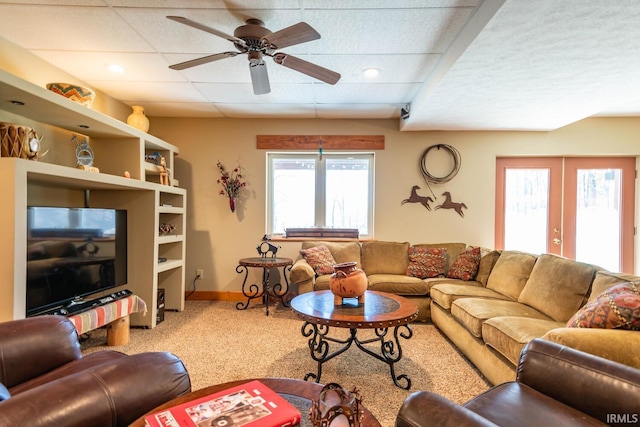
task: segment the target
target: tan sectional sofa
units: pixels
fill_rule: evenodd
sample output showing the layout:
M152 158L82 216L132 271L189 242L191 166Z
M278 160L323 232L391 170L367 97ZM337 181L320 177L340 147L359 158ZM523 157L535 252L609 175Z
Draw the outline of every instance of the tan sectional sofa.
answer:
M477 286L484 286L482 282L464 282L458 279L449 279L445 277L439 277L422 279L406 275L409 264L409 250L411 244L406 242L372 241L360 243L356 241L335 242L321 241L302 242L301 250L321 245L326 245L337 263L350 262L354 261L367 275L370 290L392 293L412 299L418 305L419 311L417 321L431 321L430 314L430 290L433 285L439 283L465 283ZM330 274L316 276L314 269L307 263L303 257L299 257L295 262L290 272L290 284L299 294L317 290L328 290ZM464 243L437 243L435 244L418 244L413 246L424 248L447 248L446 275L451 264L462 251L468 246ZM486 271L477 275L480 280L488 275Z
M420 279L406 275L409 262L408 251L411 246L409 242L334 242L310 241L302 243L302 250L323 244L328 247L337 263L356 261L367 275L370 289L402 295L415 301L420 309L418 321L432 321L482 373L493 384L515 380L516 368L522 348L534 338L542 338L635 367L640 369L640 331L614 329L566 327L568 320L585 304L595 300L601 293L615 285L626 282L640 282L640 277L606 271L596 266L577 262L550 254L536 255L515 251L483 251L479 267L473 280L467 281L442 277ZM309 264L300 256L291 269L290 282L301 293L329 288L329 274L317 276ZM446 248L448 254L447 269L467 245L463 243L416 244L417 247Z
M514 380L516 367L523 347L534 338L542 338L632 366L640 368L640 332L636 331L616 329L567 327L567 323L576 312L588 302L595 300L601 293L615 285L630 281L640 281L639 277L608 272L592 265L577 262L553 255L545 254L539 256L513 251L505 251L499 257L488 279L486 287L478 289L463 285L439 284L431 288L431 315L433 323L466 355L491 383L496 384Z

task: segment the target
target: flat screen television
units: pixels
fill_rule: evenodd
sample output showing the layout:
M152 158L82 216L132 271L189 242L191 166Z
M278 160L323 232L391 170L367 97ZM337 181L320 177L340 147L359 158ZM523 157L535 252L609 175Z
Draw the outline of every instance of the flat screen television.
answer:
M32 206L27 208L27 258L26 313L27 317L47 313L53 310L67 306L87 296L122 285L127 284L127 210L92 208L71 208Z

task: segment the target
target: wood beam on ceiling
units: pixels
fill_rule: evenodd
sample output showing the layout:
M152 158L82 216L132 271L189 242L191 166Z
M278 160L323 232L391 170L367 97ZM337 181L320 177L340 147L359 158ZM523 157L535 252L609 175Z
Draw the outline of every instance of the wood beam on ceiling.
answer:
M317 150L321 142L323 150L384 150L385 140L385 135L257 135L257 149L286 150Z

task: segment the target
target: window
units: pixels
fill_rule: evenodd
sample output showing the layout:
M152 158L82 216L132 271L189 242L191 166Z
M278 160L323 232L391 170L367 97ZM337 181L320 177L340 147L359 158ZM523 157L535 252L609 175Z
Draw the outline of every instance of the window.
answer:
M373 233L373 199L374 153L325 153L321 161L317 153L267 153L267 195L267 234L284 234L286 228L315 227L357 228L361 237L371 237Z

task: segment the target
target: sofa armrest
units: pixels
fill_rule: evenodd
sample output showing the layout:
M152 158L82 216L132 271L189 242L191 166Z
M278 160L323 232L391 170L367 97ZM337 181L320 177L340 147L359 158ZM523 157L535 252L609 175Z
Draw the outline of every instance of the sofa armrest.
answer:
M0 382L10 389L14 386L34 378L81 357L81 351L77 333L73 323L63 316L39 316L30 318L16 320L0 323Z
M546 333L542 338L588 353L640 369L640 333L636 331L613 329L587 328L556 328Z
M296 285L312 283L315 278L315 271L311 266L305 259L301 258L296 261L291 268L289 275L289 282Z
M517 381L533 388L541 393L606 423L608 414L638 414L638 397L640 393L640 370L542 339L533 339L523 350L517 372Z
M419 391L408 396L403 403L396 417L396 427L406 427L439 426L447 427L470 426L496 426L495 424L479 415L462 406L460 406L440 395L426 391Z
M0 403L0 425L28 425L32 427L40 427L57 425L72 426L127 426L140 417L161 404L190 391L190 382L188 374L180 359L169 353L158 352L156 353L141 353L74 374L15 395Z

